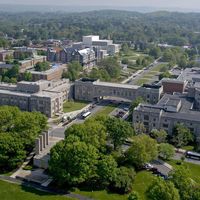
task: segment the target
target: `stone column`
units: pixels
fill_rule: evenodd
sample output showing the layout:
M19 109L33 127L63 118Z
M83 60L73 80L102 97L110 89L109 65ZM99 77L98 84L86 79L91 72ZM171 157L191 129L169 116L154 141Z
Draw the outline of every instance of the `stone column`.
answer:
M49 145L49 131L47 131L46 134L46 145Z
M40 151L44 150L43 149L43 136L41 135L39 136L40 142Z
M40 139L38 138L36 138L35 143L35 154L38 155L40 154Z
M47 147L46 146L46 133L44 133L46 132L42 133L43 141L43 148Z

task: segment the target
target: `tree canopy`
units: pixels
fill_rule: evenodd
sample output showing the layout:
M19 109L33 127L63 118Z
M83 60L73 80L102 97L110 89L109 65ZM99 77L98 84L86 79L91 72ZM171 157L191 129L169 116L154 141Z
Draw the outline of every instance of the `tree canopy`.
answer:
M0 171L5 171L14 169L21 164L25 157L27 153L28 153L33 149L35 142L34 144L35 139L42 131L46 129L47 122L47 118L43 115L37 112L32 112L32 113L20 111L18 108L14 107L4 106L0 106L0 144L1 142L0 149Z
M157 145L156 141L148 136L143 134L144 135L140 135L133 137L133 140L131 146L125 153L125 159L126 159L128 163L138 168L142 167L145 163L149 162L156 158L158 155Z
M177 189L175 187L173 183L169 181L162 180L161 178L158 178L151 184L147 191L147 199L152 200L161 200L159 199L168 200L180 200L179 194Z

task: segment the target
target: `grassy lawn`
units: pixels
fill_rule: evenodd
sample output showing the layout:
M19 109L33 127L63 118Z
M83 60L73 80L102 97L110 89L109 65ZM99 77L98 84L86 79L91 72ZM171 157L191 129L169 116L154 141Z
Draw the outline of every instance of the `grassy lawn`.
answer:
M149 72L144 74L139 80L137 80L135 84L140 86L151 81L152 78L160 73L166 65L167 64L160 64L150 70Z
M181 149L183 149L187 151L193 151L194 150L194 146L186 146Z
M76 193L77 193L91 198L95 200L127 200L128 195L124 195L114 194L105 190L95 191L90 191L78 190L77 188Z
M134 182L133 189L133 190L138 192L141 198L141 200L146 200L145 193L146 191L153 181L155 177L154 175L147 171L142 171L138 173L137 174Z
M140 86L149 82L151 80L148 78L142 78L138 80L137 80L135 84Z
M120 57L121 60L125 58L129 60L130 61L136 61L138 57L142 57L147 56L147 55L141 52L136 51L132 50L131 49L128 53L124 54L123 53Z
M198 165L190 163L185 162L181 165L177 165L177 161L173 160L168 162L170 163L168 164L171 164L174 168L178 169L180 166L184 166L185 167L189 170L191 178L197 182L199 185L200 183L200 165Z
M93 115L95 117L101 115L109 115L114 109L118 107L118 105L115 105L112 104L108 105L103 108L97 112Z
M68 101L64 102L63 106L63 110L65 113L70 112L71 112L82 109L83 108L88 104L88 102L80 101Z
M146 171L142 171L138 173L137 172L133 186L133 190L138 192L141 198L141 200L146 200L145 195L145 193L147 189L152 182L154 178L154 176L150 173ZM81 194L85 196L87 196L96 200L127 200L128 195L124 195L114 194L105 190L95 191L93 191L79 190L77 188L76 193Z
M2 181L0 181L0 199L3 200L41 200L72 200L72 198L63 197L59 195L55 195L47 193L31 188L13 184Z
M166 64L160 64L158 65L151 70L152 71L162 72L162 71L166 66Z

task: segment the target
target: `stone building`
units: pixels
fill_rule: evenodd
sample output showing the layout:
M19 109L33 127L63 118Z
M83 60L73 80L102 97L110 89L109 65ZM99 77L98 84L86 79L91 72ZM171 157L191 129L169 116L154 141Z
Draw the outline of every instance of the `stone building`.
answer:
M178 123L182 123L186 126L198 137L200 137L200 110L196 108L195 103L196 99L195 95L194 97L189 97L187 93L185 94L176 94L172 95L168 94L165 94L158 103L154 105L148 104L141 104L137 107L135 109L133 113L133 124L140 122L142 122L146 128L147 132L149 132L153 129L163 129L171 135L173 131L174 126Z
M16 106L20 108L21 110L30 111L38 111L44 114L48 117L51 117L58 113L62 112L63 108L63 103L68 97L68 93L70 90L70 85L68 80L53 81L49 81L42 80L35 82L27 82L23 81L16 84L18 85L0 84L0 105L5 105Z
M7 55L8 56L13 57L13 51L11 50L1 50L0 53L0 62L5 62L6 60Z
M77 100L85 100L90 101L97 100L104 97L108 96L117 97L129 100L130 101L132 101L137 98L135 97L142 96L145 101L152 103L156 103L159 101L162 91L162 87L160 86L145 85L142 87L134 85L113 83L103 82L93 79L83 79L85 78L75 81L74 90L74 98Z

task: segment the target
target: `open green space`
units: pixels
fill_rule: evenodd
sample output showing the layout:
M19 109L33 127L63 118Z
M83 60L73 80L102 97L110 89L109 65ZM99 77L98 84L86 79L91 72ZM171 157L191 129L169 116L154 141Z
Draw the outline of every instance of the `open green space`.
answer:
M137 60L138 57L143 57L147 55L143 53L138 51L133 51L135 50L131 49L125 54L123 52L120 56L121 59L125 59L123 58L130 60L130 61L134 61Z
M193 151L194 150L194 146L185 146L181 148L185 150L188 151Z
M136 85L139 85L140 86L151 81L152 78L157 75L161 72L162 72L165 67L166 69L166 64L160 64L154 67L148 72L143 75L140 79L136 81Z
M154 67L151 71L160 72L161 72L165 69L167 64L162 64L164 63L160 64Z
M140 171L142 172L138 172L135 178L133 189L134 191L138 192L141 198L141 200L146 200L145 193L146 191L153 181L155 177L151 172L145 171Z
M63 105L63 110L65 113L70 112L71 112L82 109L83 108L86 106L87 106L88 102L82 101L65 101Z
M190 177L199 184L200 184L200 165L195 164L186 162L182 162L184 163L181 165L178 163L181 161L171 160L173 161L169 161L169 165L170 164L176 169L180 168L180 166L183 166L187 168L189 172Z
M140 86L149 82L150 80L150 78L142 78L138 80L137 80L135 84Z
M104 107L93 115L95 117L102 115L109 115L114 109L118 107L118 105L113 104L109 104L111 105L108 105Z
M40 191L32 188L23 186L17 185L10 183L2 181L0 181L0 199L3 200L41 200L72 200L72 198L68 198L63 196L50 194L45 192Z
M135 180L133 184L133 191L134 191L138 192L141 198L141 200L146 200L145 193L149 186L152 182L154 178L154 175L147 171L140 171L142 172L138 172L135 178ZM114 194L108 191L104 190L95 191L79 190L77 188L76 193L81 194L85 196L87 196L96 200L127 200L128 195L126 195Z

